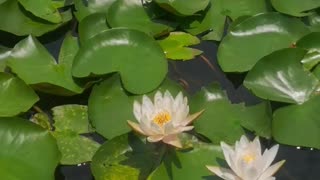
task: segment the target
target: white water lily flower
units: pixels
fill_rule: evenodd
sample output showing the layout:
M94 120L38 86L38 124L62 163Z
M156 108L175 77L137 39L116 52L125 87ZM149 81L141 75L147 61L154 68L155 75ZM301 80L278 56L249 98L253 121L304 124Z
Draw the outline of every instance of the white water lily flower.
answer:
M134 130L141 134L146 135L149 142L157 142L162 140L165 143L178 147L182 146L177 136L180 133L193 129L193 126L189 126L190 123L202 113L202 111L189 116L189 109L187 97L183 97L181 91L174 99L168 90L163 95L159 90L154 97L154 103L145 94L142 99L142 104L134 100L133 108L133 112L135 117L139 123L128 121L129 126Z
M275 165L270 166L276 155L279 147L279 145L275 145L270 149L266 149L262 155L262 152L260 142L258 136L252 141L250 141L243 135L240 140L236 142L235 147L233 148L221 141L221 147L223 151L225 159L229 166L230 166L231 170L219 167L213 166L207 166L207 168L218 176L226 180L274 180L277 179L273 176L285 162L284 160L274 164Z

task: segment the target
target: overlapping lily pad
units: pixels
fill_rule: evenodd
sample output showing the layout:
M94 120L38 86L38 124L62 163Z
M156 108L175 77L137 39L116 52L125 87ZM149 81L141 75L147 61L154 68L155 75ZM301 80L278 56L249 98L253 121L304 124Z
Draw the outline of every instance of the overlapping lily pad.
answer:
M272 5L277 11L294 16L299 16L297 17L305 16L309 14L308 10L316 9L316 8L320 7L320 2L316 0L306 0L302 1L298 0L271 0L271 3Z
M268 12L268 6L266 1L264 0L240 0L235 3L235 1L231 0L220 0L222 5L222 8L221 13L230 17L234 20L242 16L249 16L256 15L256 14Z
M155 169L160 162L162 158L163 152L163 147L160 145L149 143L135 135L130 133L113 138L102 145L93 158L91 165L92 172L96 180L115 179L119 180L136 179L146 179L151 172Z
M274 112L274 119L272 125L272 132L273 136L278 142L289 145L296 146L302 146L309 147L320 148L320 130L319 132L320 124L320 114L318 108L320 105L320 96L316 96L308 101L300 105L292 105L285 107L279 109Z
M169 25L168 27L167 25L154 22L151 19L148 15L143 5L141 0L116 0L110 7L107 14L107 20L110 26L113 27L125 27L139 30L151 35L159 35L168 33L171 29Z
M18 76L28 84L32 85L39 90L49 93L61 95L72 95L83 92L83 88L76 84L73 79L71 73L71 68L73 61L74 57L78 50L78 44L77 39L68 34L65 39L61 48L59 56L59 62L56 61L45 48L41 44L36 38L30 36L19 42L13 49L8 59L7 64Z
M73 65L73 75L77 77L86 77L92 74L99 75L108 74L116 72L120 74L124 88L129 91L136 94L143 94L151 91L161 84L166 75L168 69L167 61L162 49L153 38L142 32L137 30L122 28L117 29L112 29L101 33L88 40L87 43L82 46L78 52Z
M220 44L218 52L218 59L220 67L226 72L244 72L250 70L262 57L267 55L274 51L292 46L296 41L309 32L308 28L303 24L300 20L282 15L278 13L267 13L263 14L259 14L244 20L234 26Z
M305 36L299 40L296 44L297 47L302 48L308 50L307 54L304 57L301 61L306 69L310 70L320 62L320 45L319 41L320 37L320 33L318 32L314 32Z
M309 72L303 68L300 62L306 54L305 50L297 48L289 48L277 51L261 59L248 74L244 81L244 85L251 90L253 93L262 98L271 100L276 101L300 104L308 100L315 90L319 83L318 79Z
M199 11L204 10L208 5L210 0L200 0L196 1L192 0L155 0L155 2L168 11L179 15L192 15Z
M33 104L37 102L39 98L35 92L21 80L18 78L6 73L0 73L0 97L1 101L0 112L0 117L7 117L16 115L20 113L20 112L24 112L31 108ZM20 93L23 92L23 94Z
M85 17L95 13L104 13L108 12L108 8L110 7L112 3L116 1L117 0L98 0L100 1L94 0L90 0L86 1L80 0L74 0L74 3L76 11L74 13L78 21L82 21Z
M54 174L56 167L58 164L61 156L55 140L48 131L43 129L39 126L20 118L0 118L0 138L1 142L0 157L0 167L1 165L0 175L2 179L11 180L23 179L42 180L55 180Z
M12 33L13 34L20 36L28 35L31 34L35 36L40 36L48 32L56 29L72 19L72 15L70 11L68 11L61 13L62 22L58 23L48 23L38 20L36 19L38 18L28 16L22 11L20 6L17 0L8 0L1 4L0 5L0 17L5 17L7 18L2 18L0 25L0 30Z

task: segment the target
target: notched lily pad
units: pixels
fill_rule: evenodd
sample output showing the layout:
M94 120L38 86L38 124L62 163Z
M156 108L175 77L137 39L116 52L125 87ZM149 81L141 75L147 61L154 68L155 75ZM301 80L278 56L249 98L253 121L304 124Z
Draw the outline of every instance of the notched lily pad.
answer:
M123 85L125 89L135 94L143 94L151 91L161 84L166 75L168 68L168 64L162 49L154 39L141 31L123 28L109 30L105 31L95 36L89 40L81 47L76 56L73 66L73 75L80 78L89 76L90 74L101 75L117 72L120 74Z
M19 42L12 50L7 62L8 67L15 73L23 80L37 89L47 93L62 95L72 95L80 93L83 91L83 88L76 84L71 74L71 69L74 57L78 50L78 44L77 39L68 34L65 39L62 45L59 56L59 63L55 60L45 48L41 44L36 38L30 36Z
M168 37L164 38L166 39L160 40L158 41L168 59L177 60L190 60L194 58L196 56L202 54L202 51L197 49L186 47L187 46L195 45L200 43L200 41L197 37L187 33L181 32L171 32Z

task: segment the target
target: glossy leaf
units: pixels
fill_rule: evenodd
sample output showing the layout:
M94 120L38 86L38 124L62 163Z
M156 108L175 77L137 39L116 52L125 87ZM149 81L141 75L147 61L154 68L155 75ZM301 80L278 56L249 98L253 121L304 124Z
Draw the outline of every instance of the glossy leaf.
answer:
M187 46L195 45L200 43L200 41L197 37L187 33L181 32L171 32L169 36L162 40L158 41L168 59L177 60L190 60L194 58L195 56L199 55L203 52L202 51L197 49L186 47Z
M203 89L199 92L190 98L189 101L190 111L193 113L199 111L203 109L205 110L200 117L199 117L194 121L195 131L209 138L213 143L218 144L222 141L229 143L234 143L240 136L244 134L244 130L242 126L252 131L255 131L257 135L266 137L270 137L271 117L271 113L269 104L261 104L254 106L245 107L244 104L233 104L229 101L224 93L216 85L212 85Z
M164 34L170 31L170 27L166 25L158 23L152 22L150 17L148 15L144 8L141 0L116 0L110 7L107 13L107 20L109 25L114 28L117 27L125 27L139 30L151 35L157 35Z
M92 131L92 130L89 123L87 111L87 106L81 105L64 105L60 106L57 106L53 108L52 109L53 113L53 117L55 129L55 131L71 131L75 132L79 134L88 133Z
M43 46L34 37L30 36L25 39L21 41L15 46L10 55L7 65L23 80L28 84L34 85L38 90L49 93L61 95L72 95L83 92L83 89L75 83L72 77L71 72L71 68L73 61L73 59L78 50L78 44L77 39L73 37L69 34L66 37L61 48L59 56L59 65L55 60Z
M52 130L51 123L50 125L50 120L49 116L45 113L44 112L40 112L35 114L30 118L30 121L36 124L37 124L43 128L48 130Z
M78 28L80 40L81 44L83 44L88 40L98 34L104 31L109 29L109 28L106 21L106 15L103 13L95 13L85 17L79 24L79 28Z
M13 76L5 73L0 73L0 97L1 101L0 112L0 117L5 117L14 116L20 113L20 112L24 112L31 108L33 104L37 102L39 98L35 92L21 80L16 77Z
M109 10L108 9L112 4L112 3L116 1L117 0L89 0L85 1L81 0L74 0L75 7L76 11L74 13L78 21L82 21L85 17L91 14L98 13L105 13Z
M23 0L18 0L21 5L28 11L32 13L34 15L38 17L53 23L58 23L62 22L62 18L57 8L55 8L51 0L39 0L35 1Z
M62 154L62 157L60 163L66 165L71 165L91 161L92 158L94 154L98 149L101 146L98 143L88 138L79 135L74 132L68 131L59 132L55 131L53 134L57 141L58 147Z
M301 61L306 69L310 70L320 62L320 44L318 41L320 38L320 32L315 32L307 35L300 39L296 44L297 47L302 48L308 50L307 54L304 57Z
M272 131L274 139L280 143L295 146L304 146L309 147L320 148L320 115L318 109L320 105L320 96L315 96L315 97L304 103L300 105L292 105L284 107L277 109L274 113L274 119L272 125Z
M267 13L265 14L259 14L244 20L239 23L234 27L230 31L220 44L218 51L218 61L224 72L244 72L249 70L263 57L277 50L284 48L289 47L299 39L310 31L300 20L292 18L276 13Z
M206 165L214 165L219 166L219 163L223 162L223 158L222 153L220 147L209 144L202 143L198 143L194 148L188 151L175 151L171 148L167 153L164 159L162 164L149 176L148 180L181 179L205 179L216 180L221 179L212 174L206 167Z
M140 31L129 29L110 29L112 30L105 31L95 36L89 40L79 50L73 65L73 75L77 77L86 77L92 74L101 75L116 72L120 74L124 88L129 91L136 94L143 94L151 91L161 84L167 73L167 61L161 48L153 38Z
M155 2L168 11L180 15L192 15L199 11L204 10L208 5L210 1L211 0L200 0L196 1L192 0L155 0Z
M159 163L162 158L163 148L158 145L144 142L146 141L142 139L131 133L129 134L125 134L114 138L108 141L101 146L94 156L91 165L91 169L94 176L96 180L115 179L119 180L136 179L145 179Z
M48 131L26 120L17 118L0 118L0 139L1 143L0 156L0 164L1 168L0 173L1 178L7 180L29 179L36 180L54 180L54 173L61 156L55 140Z
M319 31L320 29L320 16L318 11L314 11L316 12L313 12L309 15L307 19L308 19L308 22L310 26L311 31Z
M268 11L268 9L267 4L265 0L240 0L235 3L234 0L221 0L222 6L223 9L221 13L230 17L231 17L232 20L236 20L238 18L242 16L250 16L255 15L260 13L264 13Z
M4 72L4 71L6 67L6 60L7 58L10 54L10 49L0 46L0 72Z
M88 110L89 118L92 124L95 128L97 132L106 138L110 139L116 137L131 130L127 124L127 120L135 120L133 113L133 103L134 99L141 101L141 96L128 95L122 87L118 76L113 76L112 78L108 79L97 85L93 89L90 95L88 105ZM168 90L175 96L182 89L177 84L169 80L165 80L162 84L157 90L163 91ZM148 94L151 98L154 94L155 91Z
M319 83L316 77L315 77L308 71L304 70L300 62L306 54L305 50L297 48L289 48L287 49L279 50L261 59L248 74L244 81L244 85L253 92L253 93L262 98L271 100L276 101L300 104L308 100Z
M299 17L309 15L307 14L311 14L307 12L306 11L314 9L320 7L320 1L314 0L307 0L303 1L297 0L271 0L271 3L274 8L278 11L282 13L288 14L293 16L297 16Z
M61 13L62 21L61 23L48 23L38 20L34 17L27 16L20 8L19 4L17 0L8 0L0 5L0 17L5 17L7 18L2 18L2 20L0 24L0 30L8 32L19 36L23 36L31 34L32 35L36 36L40 36L46 33L56 29L72 19L72 15L70 11L68 11Z

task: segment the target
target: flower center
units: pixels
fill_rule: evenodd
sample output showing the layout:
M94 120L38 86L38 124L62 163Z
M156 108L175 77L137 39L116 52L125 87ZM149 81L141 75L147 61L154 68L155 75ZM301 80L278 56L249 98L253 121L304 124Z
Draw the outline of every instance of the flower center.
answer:
M153 119L153 122L159 126L161 127L165 124L171 121L171 117L169 113L165 111L163 112L161 112L156 115Z
M245 162L248 164L249 164L256 159L255 155L249 154L247 154L242 157L242 158L244 161Z

